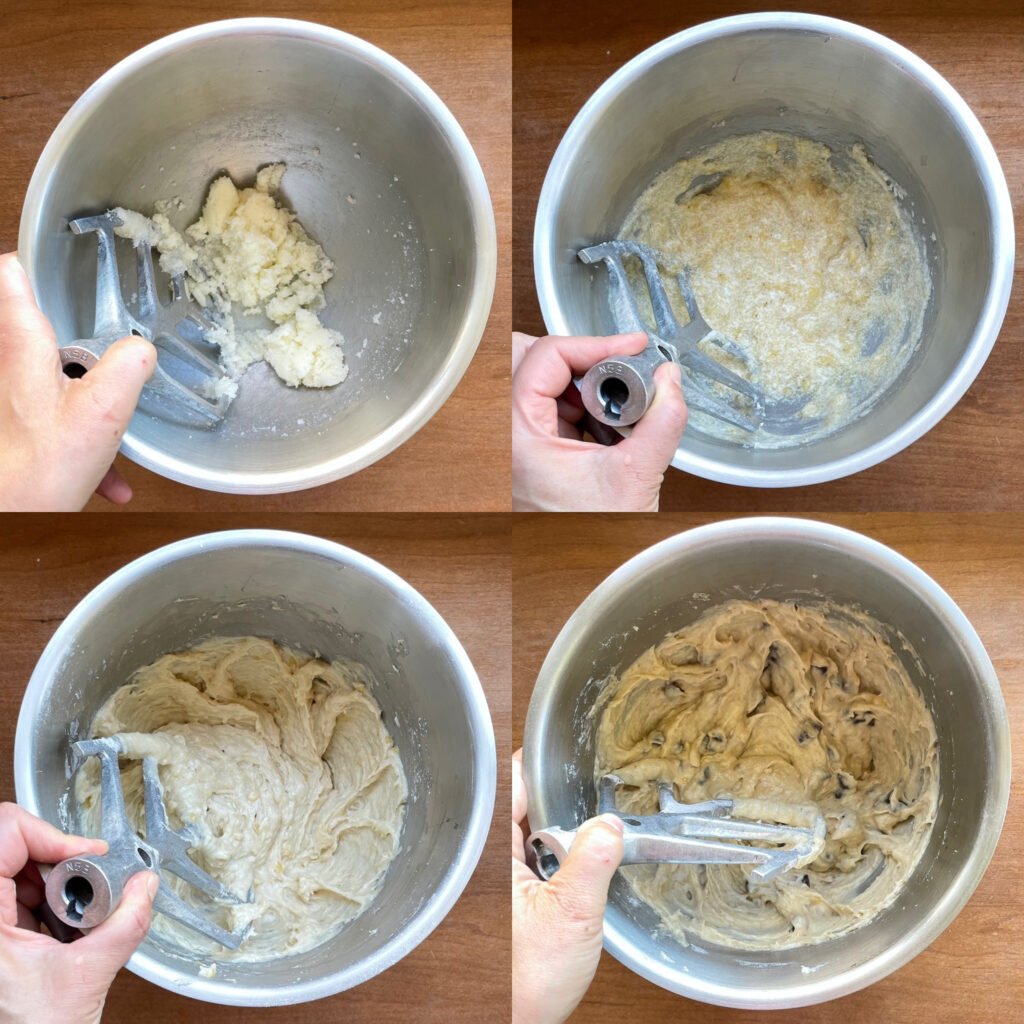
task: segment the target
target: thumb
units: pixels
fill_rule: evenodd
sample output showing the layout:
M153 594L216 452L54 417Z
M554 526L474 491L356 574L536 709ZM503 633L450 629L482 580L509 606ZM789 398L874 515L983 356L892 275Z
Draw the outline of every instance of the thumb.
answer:
M613 449L619 457L628 458L638 479L653 478L660 484L661 477L675 454L688 418L688 414L681 387L681 370L674 362L666 362L658 367L654 375L655 394L649 409L633 428L628 438Z
M586 922L600 922L604 914L610 882L622 859L624 850L622 822L616 815L605 814L586 822L580 827L566 859L548 885L554 892L562 913L574 920Z
M647 412L641 417L627 439L616 446L616 451L629 454L638 475L642 472L658 475L664 473L676 452L688 415L683 397L682 374L674 362L664 362L654 372L654 397Z
M605 457L621 486L621 506L631 511L658 511L660 490L665 472L672 459L687 421L687 410L681 387L681 370L675 363L665 362L654 373L655 395L647 411L634 427L626 440L607 450Z
M73 954L84 955L84 962L89 964L88 976L106 989L119 969L124 965L147 934L151 923L152 903L159 886L159 878L155 873L148 871L133 875L126 884L121 900L110 917L70 947Z
M121 437L134 412L144 385L155 369L157 358L156 348L144 338L131 336L117 341L106 351L96 366L84 376L69 383L67 402L69 414L89 448L103 449L103 455L96 451L96 460L106 470L119 446Z

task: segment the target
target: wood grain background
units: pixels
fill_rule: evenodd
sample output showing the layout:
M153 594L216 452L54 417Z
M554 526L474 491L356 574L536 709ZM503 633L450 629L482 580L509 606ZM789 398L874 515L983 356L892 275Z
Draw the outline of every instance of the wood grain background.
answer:
M136 492L131 511L192 511L260 509L344 511L452 511L503 510L510 508L509 387L511 196L511 82L510 0L290 0L253 5L242 0L226 0L213 6L185 0L36 0L5 0L0 7L0 132L4 140L4 158L0 163L0 252L16 249L22 201L35 163L53 128L81 93L98 77L126 55L164 35L206 21L255 15L299 18L337 27L382 47L422 77L450 108L473 144L490 187L498 229L498 281L489 324L469 371L441 410L405 445L368 469L333 484L295 494L255 497L214 494L175 484L120 457L117 464ZM110 506L96 497L88 507L97 511ZM436 486L443 471L446 486Z
M908 965L866 990L821 1006L775 1013L740 1012L698 1004L657 988L604 953L595 981L572 1020L592 1024L670 1020L679 1024L723 1024L728 1021L800 1024L935 1024L1024 1020L1024 866L1019 855L1024 839L1024 797L1021 792L1022 772L1018 752L1008 815L995 857L969 904L940 938ZM1024 595L1024 521L1013 515L863 514L819 517L870 535L913 560L951 594L976 628L996 667L1008 708L1013 748L1024 749ZM711 517L663 513L645 516L517 516L513 530L513 720L514 746L520 745L527 706L543 658L568 617L602 578L641 550L681 530L709 521Z
M399 963L367 983L338 996L305 1005L262 1010L213 1006L167 992L123 970L114 982L104 1015L104 1024L177 1024L184 1021L223 1024L314 1024L343 1021L383 1024L477 1024L484 1019L506 1020L510 998L509 950L510 926L507 827L510 714L510 560L506 516L266 516L256 524L251 517L213 516L198 524L195 518L134 515L130 530L115 530L109 516L6 516L0 534L0 782L0 800L14 800L12 758L16 721L25 685L40 654L62 619L89 590L130 560L174 540L202 532L259 525L307 532L335 540L373 557L402 576L434 605L464 644L487 694L499 752L498 814L486 851L464 894L436 931Z
M736 512L935 510L1006 510L1020 508L1024 487L1024 303L1024 243L1018 238L1016 288L999 340L980 377L954 410L921 440L880 466L846 479L814 487L783 491L735 489L669 469L662 493L661 508L724 514ZM585 4L552 4L545 0L514 0L513 183L515 197L513 235L513 327L536 335L545 333L534 289L531 248L536 202L550 160L569 123L593 91L620 66L656 41L700 22L727 15L774 8L769 4L697 0L684 4L644 0L590 0ZM896 4L881 0L805 0L796 9L840 17L886 34L932 64L965 98L989 134L1004 168L1019 223L1024 199L1024 7L1019 0L984 0L966 5L958 0L909 0Z

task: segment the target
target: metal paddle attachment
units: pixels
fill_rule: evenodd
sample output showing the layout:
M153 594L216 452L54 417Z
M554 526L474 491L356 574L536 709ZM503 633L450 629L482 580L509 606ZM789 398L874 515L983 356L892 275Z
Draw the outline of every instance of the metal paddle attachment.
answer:
M74 928L91 928L103 922L117 907L128 879L139 871L152 870L162 877L153 904L154 909L230 948L236 950L249 932L235 933L226 931L176 894L163 880L161 872L169 871L214 900L237 905L245 902L198 866L187 854L198 838L190 826L174 831L168 821L156 760L143 758L143 779L147 834L144 840L135 831L128 818L120 778L119 757L123 751L119 739L112 737L77 742L72 745L75 771L89 757L98 757L101 770L101 836L109 845L107 854L69 858L52 868L46 880L46 901L58 920Z
M619 811L615 797L619 787L627 785L618 775L608 774L600 780L598 813L613 813L623 820L625 849L622 865L650 863L708 864L752 864L751 878L764 882L788 871L794 871L816 860L825 847L826 822L815 806L782 806L764 801L717 799L687 805L676 800L670 783L659 784L659 812L641 817ZM554 827L534 832L527 841L527 851L539 876L549 880L568 854L578 831Z
M660 269L666 259L648 247L632 242L613 240L580 250L577 257L586 264L604 263L609 276L609 303L616 330L622 333L641 332L649 335L648 347L638 355L609 358L591 368L579 382L584 407L599 422L612 427L629 426L640 420L654 397L653 371L664 361L675 361L683 370L683 390L689 407L752 434L760 430L779 435L795 435L811 430L821 421L799 415L812 396L783 401L772 400L763 390L704 351L711 346L740 364L752 376L755 369L750 353L709 325L700 311L687 273L674 274L689 320L681 325L670 303ZM626 260L638 260L656 323L649 325L641 313L627 273Z
M176 422L205 429L216 427L222 420L231 399L219 394L217 386L226 376L213 356L214 349L205 339L214 325L188 296L182 274L172 276L169 296L162 300L158 293L151 246L146 240L134 242L138 284L134 310L130 310L123 297L118 270L115 229L121 222L115 211L79 218L68 223L74 235L95 234L98 247L95 313L93 337L72 342L59 348L64 373L78 378L94 367L107 349L117 340L131 334L147 338L158 348L158 364L142 392L142 403L151 413Z

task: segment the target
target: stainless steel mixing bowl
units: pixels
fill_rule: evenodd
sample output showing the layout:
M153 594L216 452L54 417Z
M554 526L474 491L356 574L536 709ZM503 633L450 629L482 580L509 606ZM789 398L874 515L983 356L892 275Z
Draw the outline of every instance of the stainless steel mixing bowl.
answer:
M954 406L976 377L994 343L1008 303L1014 259L1014 233L1009 192L995 153L976 117L948 82L917 56L881 35L842 21L799 13L765 13L721 19L678 33L643 52L608 79L586 103L568 129L550 165L539 202L534 239L534 265L540 303L548 330L560 334L613 334L603 271L584 266L575 258L578 249L615 236L634 201L657 174L719 138L765 129L795 132L832 144L864 143L874 160L907 190L907 202L927 247L934 288L921 345L905 372L865 416L825 439L782 450L752 450L687 429L673 462L676 467L713 480L762 487L802 485L830 480L862 470L892 456L928 431Z
M380 459L414 434L440 408L469 366L488 316L495 283L496 233L488 191L477 158L455 118L425 83L391 56L360 39L324 26L290 20L251 18L203 25L168 36L127 57L90 87L60 122L39 159L25 199L18 248L40 304L63 343L90 335L92 324L96 248L94 238L72 236L67 220L118 205L152 213L154 201L179 196L185 205L171 217L180 228L196 219L210 182L224 172L249 185L258 167L283 160L288 164L282 196L336 264L322 320L344 335L350 377L332 390L289 389L263 364L250 370L225 423L214 431L191 430L137 411L123 442L124 454L155 472L194 486L237 493L285 492L337 480ZM125 272L126 295L134 290L132 273Z
M58 628L33 673L20 712L14 748L17 800L28 810L66 828L75 826L75 807L68 790L68 744L86 734L97 708L140 666L213 635L261 635L325 657L350 657L367 664L377 681L373 692L402 757L410 788L400 852L390 866L380 893L368 909L333 939L308 953L260 964L220 963L214 979L198 975L203 962L185 957L151 934L129 961L130 970L167 989L212 1002L235 1005L274 1005L314 1000L362 983L406 955L442 921L465 887L479 859L492 817L496 785L495 743L486 701L475 671L457 638L431 605L409 585L375 561L338 544L298 534L265 530L245 530L193 537L155 551L122 568L84 598Z
M895 648L931 710L939 738L940 795L937 819L923 858L897 900L870 923L835 940L783 952L739 952L700 942L684 946L660 929L656 913L635 897L620 874L613 880L605 922L605 948L632 970L675 993L726 1006L767 1009L802 1006L845 995L884 977L919 953L948 926L977 886L996 846L1007 805L1011 772L1008 723L998 680L978 635L950 597L924 572L890 549L859 534L804 519L759 518L716 523L669 538L637 555L600 584L565 624L543 664L529 708L525 732L524 761L532 827L576 825L594 813L594 719L589 715L603 682L660 639L724 600L742 597L813 600L822 596L861 608L894 630Z

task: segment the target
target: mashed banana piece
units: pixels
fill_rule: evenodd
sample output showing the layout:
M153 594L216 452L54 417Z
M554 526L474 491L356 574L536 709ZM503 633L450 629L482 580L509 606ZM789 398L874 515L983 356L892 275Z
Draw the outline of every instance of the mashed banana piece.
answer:
M872 161L862 145L841 151L799 136L762 131L717 142L659 175L636 201L618 236L647 245L668 257L672 271L687 270L700 310L710 325L745 349L754 363L750 369L712 345L707 352L764 389L770 399L784 406L810 394L811 400L799 414L808 425L806 433L788 437L761 430L753 436L698 413L696 422L705 433L762 447L784 447L833 433L864 413L893 384L910 359L920 339L931 286L923 244L901 203L902 191ZM688 319L679 302L680 323Z
M372 681L363 665L314 659L261 638L213 638L190 650L165 656L139 671L107 700L92 723L91 736L119 735L129 760L122 759L121 777L129 816L141 832L145 821L140 758L156 757L169 817L175 828L187 822L200 831L200 841L189 853L200 866L243 898L252 890L254 902L230 907L213 904L168 872L162 877L187 901L204 908L221 926L234 931L252 923L252 933L234 953L161 914L154 915L154 933L192 954L226 960L261 961L310 950L332 937L374 901L399 844L408 789L399 755L382 720L381 710L368 691ZM99 833L100 792L98 762L90 758L77 776L76 791L82 826L89 835Z
M347 377L341 334L322 325L316 313L325 306L323 287L334 274L334 265L317 242L310 238L293 212L278 204L275 198L287 166L276 163L259 170L254 187L239 190L229 176L222 176L211 184L200 218L182 234L171 225L166 204L158 204L152 219L122 208L115 210L122 222L116 233L136 241L143 240L159 250L161 267L169 274L185 274L191 297L214 314L219 324L210 339L220 346L220 360L228 376L236 381L252 363L265 359L288 386L330 387ZM262 315L276 327L241 331L234 320L238 312L247 316Z
M924 851L935 819L938 793L937 739L932 716L879 625L855 610L827 604L816 607L762 600L726 602L648 650L608 686L598 710L596 777L612 771L639 789L619 789L619 807L643 815L657 811L657 780L671 781L678 799L688 803L719 797L817 805L827 822L826 850L806 870L761 884L751 880L749 866L640 865L622 869L638 896L657 911L665 927L684 943L693 937L735 948L776 951L836 937L872 919L896 898Z

